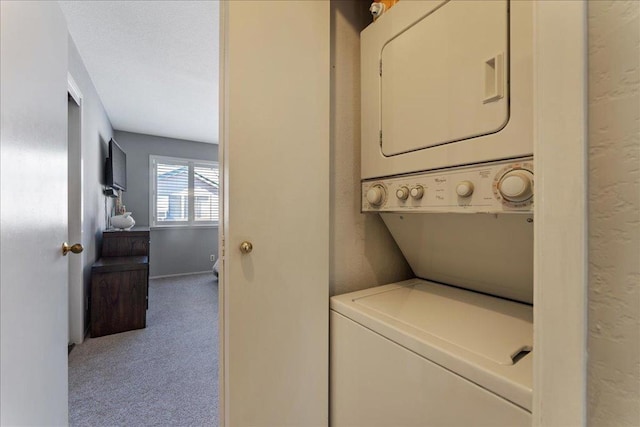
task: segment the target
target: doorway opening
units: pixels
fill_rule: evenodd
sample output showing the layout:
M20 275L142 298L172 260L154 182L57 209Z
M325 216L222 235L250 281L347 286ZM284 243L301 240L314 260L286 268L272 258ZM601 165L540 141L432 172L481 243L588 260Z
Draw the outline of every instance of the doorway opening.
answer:
M82 122L82 97L73 79L69 75L68 82L68 160L67 166L68 172L68 240L71 244L82 243L82 217L83 213L82 192L82 151L81 144ZM68 343L70 351L75 344L81 343L84 339L88 315L88 302L85 296L83 273L84 257L82 253L68 257L69 268L68 285Z
M81 175L84 195L81 232L85 250L78 277L85 276L76 295L69 284L70 325L68 342L77 344L68 356L69 424L216 425L217 412L218 343L217 314L217 281L212 269L218 257L218 226L212 213L217 213L217 178L203 162L216 163L217 159L217 32L217 2L60 2L69 30L69 69L82 91L83 99L69 102L69 138L80 128L83 136L81 156L85 169ZM114 209L114 194L106 192L105 162L110 139L117 141L126 156L126 190L119 194L119 205L135 219L135 232L147 230L148 277L146 327L101 336L77 330L76 325L93 326L103 320L132 314L132 309L98 311L96 284L91 271L100 258L117 257L104 250L105 233L112 233L113 217L121 212ZM115 295L124 300L129 288L119 287ZM151 156L164 158L165 162L154 169ZM74 169L69 159L69 186L73 185ZM153 194L159 183L164 184L161 194ZM73 128L72 123L78 112L81 117ZM187 167L174 167L187 159ZM133 16L137 25L126 25ZM122 279L110 279L110 285ZM69 194L79 194L70 187Z

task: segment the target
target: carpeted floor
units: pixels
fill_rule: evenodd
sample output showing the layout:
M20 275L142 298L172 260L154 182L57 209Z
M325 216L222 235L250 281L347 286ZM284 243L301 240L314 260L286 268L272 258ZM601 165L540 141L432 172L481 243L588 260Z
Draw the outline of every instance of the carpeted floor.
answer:
M75 347L69 356L69 421L71 426L218 426L218 330L217 326L218 304L218 292L217 281L212 273L173 278L151 279L146 329L88 339L82 344Z

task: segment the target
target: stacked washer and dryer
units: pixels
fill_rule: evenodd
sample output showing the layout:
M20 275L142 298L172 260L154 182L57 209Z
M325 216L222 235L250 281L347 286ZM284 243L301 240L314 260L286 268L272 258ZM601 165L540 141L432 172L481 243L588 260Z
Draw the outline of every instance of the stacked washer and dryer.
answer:
M417 278L331 298L331 426L526 426L531 425L533 336L533 130L532 103L533 43L531 2L501 0L485 1L401 1L361 33L362 165L362 213L380 214Z

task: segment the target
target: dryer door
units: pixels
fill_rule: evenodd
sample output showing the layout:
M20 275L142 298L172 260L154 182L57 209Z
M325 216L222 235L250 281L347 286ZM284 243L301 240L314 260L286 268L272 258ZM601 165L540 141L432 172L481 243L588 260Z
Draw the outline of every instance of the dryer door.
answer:
M508 0L488 1L452 1L445 3L389 39L380 50L380 88L381 148L384 156L391 156L498 132L506 125L509 119L509 51Z

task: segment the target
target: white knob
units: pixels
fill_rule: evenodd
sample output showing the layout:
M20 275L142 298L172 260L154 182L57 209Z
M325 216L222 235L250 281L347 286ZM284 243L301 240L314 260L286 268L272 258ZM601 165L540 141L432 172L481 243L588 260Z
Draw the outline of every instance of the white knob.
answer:
M517 202L524 201L530 198L533 194L533 190L532 186L533 176L529 171L523 170L515 170L508 172L503 176L498 185L498 189L501 195L508 201Z
M423 187L419 185L413 187L410 192L411 197L415 199L420 199L423 197L424 191Z
M406 186L402 186L396 191L396 195L398 199L402 200L406 200L407 199L409 195L409 191L407 187Z
M459 183L458 182L456 189L456 193L461 197L468 197L472 195L474 190L474 185L472 182L468 181L463 181Z
M382 204L384 200L386 192L384 188L380 185L374 185L368 190L366 194L366 198L369 203L374 206L378 206Z

